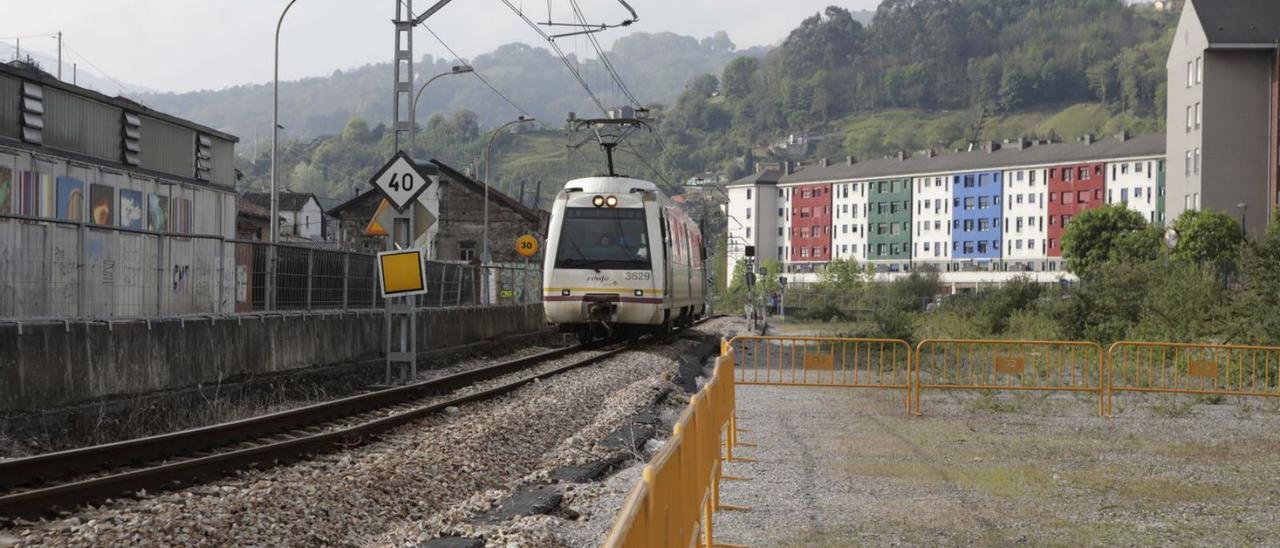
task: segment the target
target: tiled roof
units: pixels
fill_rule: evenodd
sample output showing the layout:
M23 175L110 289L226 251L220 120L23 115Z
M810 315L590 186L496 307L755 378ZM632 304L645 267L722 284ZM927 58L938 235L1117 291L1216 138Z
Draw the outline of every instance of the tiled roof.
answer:
M977 150L929 157L924 155L899 159L895 157L858 162L851 165L846 163L834 164L826 167L809 166L789 175L782 176L779 183L793 183L878 178L894 178L933 173L948 173L1000 169L1021 166L1063 164L1090 161L1164 155L1165 149L1165 134L1151 134L1128 139L1112 138L1087 144L1083 142L1038 144L1022 148L1019 143L1001 144L1001 148L992 152Z
M309 201L316 198L313 193L299 193L284 191L279 192L278 207L280 211L299 211ZM270 192L250 192L242 195L242 198L261 207L270 209Z

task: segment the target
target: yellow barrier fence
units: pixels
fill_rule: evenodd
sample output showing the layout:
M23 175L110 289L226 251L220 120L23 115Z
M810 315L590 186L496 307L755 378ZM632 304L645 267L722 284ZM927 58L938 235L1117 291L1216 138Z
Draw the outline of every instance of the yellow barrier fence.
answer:
M728 350L717 360L711 380L694 396L674 427L671 437L643 471L641 479L629 494L603 545L607 547L663 547L714 546L712 520L714 512L719 509L719 482L722 476L722 443L730 452L737 439L733 431L734 395L732 369L733 359L732 350Z
M904 394L904 405L909 413L911 407L911 372L912 350L907 342L896 339L863 339L853 338L786 336L738 336L730 341L734 357L734 376L736 384L884 388L902 390Z
M925 389L1017 390L1090 392L1098 394L1098 413L1105 416L1109 411L1106 395L1106 355L1099 344L1088 342L1061 341L927 339L917 345L914 361L915 413L921 413L920 394Z
M1122 341L1114 344L1108 349L1110 367L1108 395L1116 392L1134 392L1248 396L1280 396L1280 347L1233 345Z

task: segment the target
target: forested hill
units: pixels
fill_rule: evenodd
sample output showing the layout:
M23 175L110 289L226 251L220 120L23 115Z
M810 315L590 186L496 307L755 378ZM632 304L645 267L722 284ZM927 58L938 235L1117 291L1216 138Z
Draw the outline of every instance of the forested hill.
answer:
M1101 105L1107 115L1101 123L1083 124L1142 131L1160 130L1163 124L1165 61L1176 16L1154 11L1148 4L1129 6L1119 0L884 0L870 25L862 25L845 10L834 6L803 21L780 46L762 58L736 58L718 75L706 75L695 81L677 102L667 131L684 135L684 143L702 142L704 146L674 150L667 164L682 171L716 164L718 158L742 158L751 147L788 133L809 132L827 135L816 152L866 154L892 149L946 148L960 145L973 136L1008 138L1045 131L1034 122L1003 128L1003 136L978 125L978 118L992 121L1026 112L1058 110L1079 102ZM860 119L893 109L905 109L940 120L936 127L914 127L911 133L896 132L893 127L875 129L877 136L853 127ZM711 136L731 134L729 142ZM734 163L721 165L732 171Z
M330 75L281 83L280 118L290 136L300 138L340 134L349 118L361 117L373 124L391 121L391 63L376 63L349 70L338 70ZM636 33L617 39L608 55L617 70L624 75L631 91L646 101L671 102L695 75L718 71L733 57L761 55L765 48L738 49L723 31L701 40L671 33ZM471 59L471 63L494 86L541 120L563 120L569 111L588 113L594 108L560 60L544 48L512 43ZM136 99L153 108L231 132L242 138L242 144L251 144L256 130L265 137L270 129L272 85L268 83L185 93L140 94ZM476 112L482 125L491 126L519 114L472 76L441 78L425 91L418 105L421 113L468 111ZM448 70L458 62L426 55L414 68L420 80ZM594 85L601 85L608 76L593 58L579 66L583 76ZM422 51L439 51L435 42L420 41ZM563 46L568 54L575 55L571 47Z
M889 0L882 3L868 26L850 11L834 6L803 20L777 48L745 55L729 47L727 36L700 41L671 35L634 35L614 44L614 63L637 96L653 103L658 138L640 133L618 155L625 172L674 187L691 176L711 172L736 177L751 169L754 160L768 156L804 159L878 156L900 150L963 148L969 141L1033 136L1071 139L1083 133L1146 132L1163 130L1165 60L1176 17L1141 5L1129 6L1119 0ZM378 122L390 111L381 87L389 68L374 66L311 83L300 83L281 100L291 110L281 117L292 137L300 124L337 134L349 117L359 114L347 136L290 141L281 168L287 187L347 197L391 151L390 136ZM434 112L448 99L448 109L470 109L427 119L417 152L460 166L480 165L493 117L511 115L500 99L480 88L464 93L454 86L476 86L470 78L445 78L423 97ZM567 152L566 143L582 141L582 136L566 136L553 121L545 130L504 135L496 146L493 179L505 190L515 190L518 181L545 181L544 193L550 195L568 178L598 173L604 158L590 146ZM561 120L568 111L588 112L579 90L562 65L544 51L515 44L474 60L498 87L533 94L521 102L545 120ZM269 102L221 99L207 101L236 120L269 121ZM242 165L246 186L260 186L267 180L269 163L264 153ZM789 134L808 134L807 145L783 149L771 145ZM269 89L261 86L218 92L255 93L269 97ZM641 61L644 57L687 60L657 65ZM198 121L220 118L192 114ZM677 98L662 102L663 92Z

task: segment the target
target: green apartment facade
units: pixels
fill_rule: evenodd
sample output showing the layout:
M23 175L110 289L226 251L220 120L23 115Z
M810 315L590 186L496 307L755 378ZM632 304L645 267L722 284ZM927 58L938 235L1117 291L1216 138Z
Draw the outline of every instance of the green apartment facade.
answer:
M910 178L876 180L869 183L868 202L868 242L866 259L870 261L907 261L911 258L912 183Z

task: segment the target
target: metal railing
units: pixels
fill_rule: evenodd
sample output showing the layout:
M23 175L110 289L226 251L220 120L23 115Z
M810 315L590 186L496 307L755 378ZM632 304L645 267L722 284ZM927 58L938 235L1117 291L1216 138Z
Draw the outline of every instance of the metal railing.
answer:
M1158 393L1239 396L1263 396L1280 397L1280 347L1236 345L1122 341L1115 343L1108 349L1109 369L1107 388L1109 406L1115 392Z
M734 416L735 398L733 372L733 351L726 348L716 363L712 378L693 398L674 426L672 436L644 468L641 479L629 493L603 545L609 548L675 546L721 546L713 542L713 517L717 510L733 508L720 503L719 483L723 477L722 461L732 459L732 451L737 442Z
M1108 414L1105 395L1106 385L1106 354L1098 344L1090 342L1064 341L926 339L917 345L914 361L915 413L920 414L920 394L925 389L946 389L1089 392L1097 394L1099 415Z
M735 383L740 384L757 384L883 388L903 390L905 406L910 410L912 377L911 370L912 349L907 342L895 339L862 339L827 337L778 336L740 336L732 339L729 343L733 349Z
M236 240L214 235L180 234L86 224L61 220L0 214L0 320L101 320L282 311L379 309L384 304L378 291L375 255L326 249L299 244ZM541 273L538 264L477 265L459 262L427 261L428 294L417 297L418 307L440 307L541 302Z

